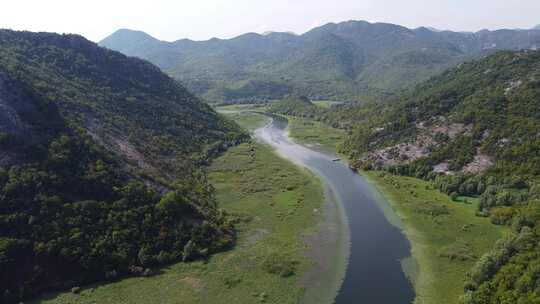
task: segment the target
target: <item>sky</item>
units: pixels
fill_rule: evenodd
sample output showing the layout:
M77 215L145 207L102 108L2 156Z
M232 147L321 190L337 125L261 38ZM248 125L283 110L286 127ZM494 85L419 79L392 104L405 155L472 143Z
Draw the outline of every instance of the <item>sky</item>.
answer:
M169 41L185 38L196 40L204 40L212 38L230 38L248 32L289 31L301 34L314 27L328 23L352 20L365 20L371 22L387 22L414 28L421 26L426 26L457 31L477 31L483 29L518 28L530 28L540 23L540 0L278 0L83 0L0 0L0 28L80 34L93 41L99 41L118 29L125 28L144 31L159 39Z

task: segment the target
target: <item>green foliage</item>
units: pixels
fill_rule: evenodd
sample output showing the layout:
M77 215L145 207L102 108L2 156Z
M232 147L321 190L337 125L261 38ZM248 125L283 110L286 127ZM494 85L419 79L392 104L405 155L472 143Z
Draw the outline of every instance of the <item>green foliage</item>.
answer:
M161 196L154 190L137 181L127 182L124 176L118 174L119 164L105 157L99 147L90 147L75 134L63 134L50 143L48 156L41 165L10 166L0 186L0 229L2 238L0 256L2 291L23 298L46 289L78 285L128 274L134 265L149 267L181 259L201 257L221 249L232 242L232 228L218 210L209 187L198 176L184 176L167 195ZM190 246L189 257L183 256L186 251L186 246Z
M219 115L149 63L103 49L79 36L7 31L1 29L0 34L0 118L0 148L2 152L0 163L0 293L2 303L16 302L49 290L70 288L102 280L113 280L122 276L150 274L149 268L177 261L204 258L231 245L234 240L234 230L226 214L217 207L212 188L196 167L229 146L246 138L246 134L235 124Z
M445 247L440 250L439 256L447 258L451 260L457 260L462 261L473 260L476 258L473 251L472 247L469 243L459 240L454 243Z
M147 62L136 58L129 58L119 53L101 48L80 36L8 31L3 29L0 33L0 70L25 83L32 94L43 100L42 107L54 105L71 126L87 130L105 145L121 153L128 154L132 160L143 161L163 171L173 167L163 161L189 157L205 159L204 151L211 156L223 145L245 139L246 135L234 124L216 113L208 106L201 102L178 83ZM30 120L35 121L35 114L24 109L19 110Z
M459 296L463 294L463 284L467 279L467 274L475 264L479 257L490 251L497 240L507 234L508 228L492 225L489 219L475 216L476 209L474 205L455 202L450 199L448 195L440 192L431 182L411 177L393 175L385 172L377 172L372 171L364 173L377 187L388 200L391 206L402 219L401 228L411 242L413 258L417 264L418 269L414 268L410 271L417 298L427 303L446 304L457 304ZM528 219L521 222L527 223Z
M524 227L519 234L512 236L505 240L498 242L496 247L489 253L482 257L471 271L469 275L470 280L466 283L465 287L467 292L462 301L463 303L470 304L507 303L536 303L540 300L540 296L537 291L540 285L540 280L538 280L540 257L538 249L538 236L528 227Z
M184 39L173 42L160 41L142 32L119 30L99 43L129 55L147 59L187 85L190 90L213 102L238 102L249 103L280 99L291 93L301 94L314 99L346 100L357 99L363 101L412 86L461 62L486 54L485 45L496 45L497 49L531 48L540 35L538 31L483 31L473 34L452 32L437 32L422 28L412 30L398 25L360 21L350 21L337 24L332 23L313 29L302 35L275 32L264 35L251 33L225 40L193 41Z
M275 274L281 277L288 277L294 275L298 264L298 262L291 259L290 255L285 254L281 253L272 253L267 257L263 263L263 267L266 271L270 273Z
M477 216L488 217L493 224L511 226L517 234L499 242L493 251L479 259L471 271L469 280L465 287L467 293L462 300L466 303L538 303L538 286L534 277L536 271L522 268L528 258L533 266L537 258L533 251L537 244L538 212L536 206L539 198L540 164L540 140L537 133L540 128L540 51L506 52L496 53L480 60L463 64L425 82L386 103L382 107L360 106L356 113L378 118L365 118L358 116L359 124L352 129L351 135L342 146L343 150L354 158L359 159L368 152L417 139L420 123L427 124L442 117L449 123L458 123L469 126L469 130L455 137L435 135L431 146L427 147L429 154L416 160L385 168L392 173L422 178L432 182L434 186L458 202L462 196L473 197L478 200ZM478 174L459 171L472 162L479 153L490 156L494 164ZM434 167L445 162L454 173L449 175L433 172ZM462 248L446 248L445 256L458 256ZM373 165L364 161L356 161L352 164L358 168L371 169Z
M304 253L305 240L298 236L313 232L319 223L319 217L313 210L320 207L324 200L323 189L317 179L300 168L275 154L270 147L254 143L246 143L231 148L213 162L209 170L208 178L216 189L216 196L221 207L235 219L237 230L237 245L229 250L214 254L208 260L198 260L187 263L179 262L155 271L155 275L143 278L133 277L83 288L79 295L68 292L47 294L34 302L44 304L106 303L125 304L162 302L175 302L199 304L217 304L226 303L249 304L257 303L263 293L268 304L296 303L298 298L305 294L303 276L315 265ZM326 303L335 297L334 288L319 288L319 283L339 287L341 277L335 274L344 267L345 252L337 254L335 246L325 245L318 247L320 253L328 247L324 260L328 273L318 281L309 284L307 288L318 292L310 303ZM283 277L266 271L262 264L273 252L290 260L298 261L293 276ZM287 184L303 185L294 189L294 195L283 195L283 189ZM344 257L340 264L333 262L334 254ZM298 207L296 203L299 196L306 198ZM280 216L294 209L295 213L285 217Z
M309 117L311 118L320 116L321 113L324 113L324 109L316 106L305 96L299 96L291 95L277 102L271 104L268 110L274 113L293 116L305 117Z

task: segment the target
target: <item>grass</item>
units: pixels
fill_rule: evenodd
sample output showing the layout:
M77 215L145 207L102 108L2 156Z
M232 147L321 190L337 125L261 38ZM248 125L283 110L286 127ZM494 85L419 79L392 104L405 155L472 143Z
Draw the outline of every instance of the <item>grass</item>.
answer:
M252 143L247 143L230 149L226 154L215 161L210 170L209 179L216 189L217 198L222 208L239 219L238 228L238 242L234 249L214 255L207 261L175 264L160 270L159 274L145 278L129 278L117 282L83 288L80 294L64 293L45 296L34 303L207 303L296 303L304 292L300 282L303 275L313 264L305 255L305 244L299 235L313 232L320 216L313 211L323 203L323 190L318 180L314 176L277 156L268 146Z
M345 131L328 126L320 122L306 119L287 116L289 123L289 135L298 143L315 148L319 148L325 151L335 153L337 145L345 139Z
M266 116L261 114L245 111L241 111L243 112L227 113L225 115L234 121L243 128L247 130L254 130L265 125L270 119Z
M263 104L229 104L231 105L227 105L215 106L214 109L218 112L226 112L237 111L254 110L263 108L266 106Z
M342 104L342 102L334 101L328 101L320 100L318 101L312 101L312 103L320 107L328 109L329 108L334 105Z
M463 285L465 281L467 272L479 257L492 248L496 240L500 239L505 234L505 228L492 225L488 219L475 216L475 201L472 197L466 200L472 203L454 202L446 195L434 189L430 183L417 179L392 175L380 172L366 172L365 174L369 179L387 199L400 219L404 231L411 242L414 261L405 261L404 265L413 282L417 296L415 303L420 304L457 304L459 296L463 293Z
M263 105L253 104L235 104L231 105L214 107L216 111L226 116L248 131L252 131L256 129L265 125L269 120L267 116L253 112L254 110L261 111L265 109Z

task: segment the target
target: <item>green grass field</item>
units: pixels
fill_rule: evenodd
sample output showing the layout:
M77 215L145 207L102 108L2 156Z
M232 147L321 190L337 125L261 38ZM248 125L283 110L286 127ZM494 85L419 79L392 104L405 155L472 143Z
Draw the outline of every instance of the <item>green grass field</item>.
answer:
M260 109L265 107L265 105L263 104L232 104L228 105L214 106L214 109L218 112L227 112L236 111L255 110Z
M242 127L247 130L254 130L265 125L270 119L270 118L264 115L252 112L242 111L243 112L230 113L224 114L229 118L233 120Z
M333 101L317 100L319 101L312 101L312 103L320 107L325 108L329 108L333 105L337 105L342 103L343 102Z
M325 151L335 153L336 151L337 144L344 140L345 135L345 131L331 127L319 122L311 120L287 116L289 123L289 135L297 142L301 144Z
M248 143L230 149L226 154L215 161L211 168L209 177L217 192L217 198L222 208L239 219L238 228L238 242L234 249L214 255L206 262L179 263L160 270L156 276L145 278L129 278L117 282L84 288L80 294L65 293L46 296L33 303L221 303L296 303L304 291L300 283L303 273L313 264L305 256L306 245L300 236L305 233L313 233L320 216L314 209L320 208L323 201L323 190L318 180L306 171L278 157L268 146Z
M369 179L388 200L400 219L404 230L412 245L412 254L416 264L406 260L406 271L412 278L417 296L415 303L420 304L457 304L459 296L463 293L463 286L467 271L474 265L475 261L491 248L497 240L504 235L505 229L499 226L492 225L487 218L475 217L474 198L467 198L471 203L454 202L446 195L434 189L430 183L417 179L392 175L380 172L364 172Z

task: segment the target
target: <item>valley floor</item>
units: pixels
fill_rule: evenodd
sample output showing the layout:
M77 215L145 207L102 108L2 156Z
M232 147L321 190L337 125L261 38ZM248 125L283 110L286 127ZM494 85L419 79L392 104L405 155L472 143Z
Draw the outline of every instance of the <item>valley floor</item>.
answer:
M345 131L328 126L325 124L320 122L302 118L287 116L289 123L288 129L290 137L294 139L296 142L313 149L325 152L336 153L338 144L344 140L345 136Z
M324 201L323 189L319 181L310 173L279 157L267 146L255 143L247 143L230 149L226 154L215 161L210 170L209 178L216 190L221 207L238 218L238 243L234 249L214 255L207 262L180 263L161 269L157 275L145 278L138 277L125 279L114 283L85 287L79 294L65 293L44 296L33 303L223 303L297 303L304 293L307 270L312 268L313 262L306 254L307 245L312 238L322 217L319 211ZM263 117L251 117L241 123L244 125L257 125L264 122Z
M503 236L505 232L504 228L491 224L488 219L475 216L476 205L475 198L467 198L468 204L463 197L460 202L454 202L446 195L433 188L430 183L418 179L393 175L382 172L363 172L389 202L392 208L399 218L400 225L411 243L413 260L403 262L404 269L413 282L417 297L414 304L457 304L461 295L468 270L474 265L475 261L494 246L495 242Z
M388 219L403 229L412 246L412 258L403 262L404 270L413 282L417 296L415 304L455 304L459 302L459 297L462 293L467 271L473 266L476 260L493 247L494 243L504 235L505 228L491 224L488 219L475 216L477 198L459 198L460 202L453 201L446 195L438 191L428 182L413 178L392 175L381 172L362 172L390 204L387 214ZM289 117L289 135L296 141L307 146L316 147L332 153L343 135L343 131L332 128L320 123L298 118ZM240 124L247 125L256 119L253 115L241 115Z

